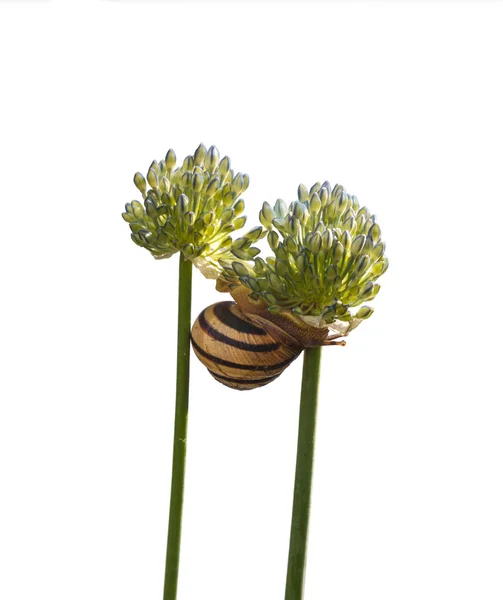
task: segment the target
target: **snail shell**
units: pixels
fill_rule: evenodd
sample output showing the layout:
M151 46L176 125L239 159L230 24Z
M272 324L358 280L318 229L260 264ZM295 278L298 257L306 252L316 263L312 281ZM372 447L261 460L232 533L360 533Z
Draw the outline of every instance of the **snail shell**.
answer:
M231 388L242 390L251 389L265 385L276 379L299 355L303 348L276 330L269 331L246 316L235 302L223 301L212 305L203 310L194 323L191 333L192 346L197 356L217 381Z

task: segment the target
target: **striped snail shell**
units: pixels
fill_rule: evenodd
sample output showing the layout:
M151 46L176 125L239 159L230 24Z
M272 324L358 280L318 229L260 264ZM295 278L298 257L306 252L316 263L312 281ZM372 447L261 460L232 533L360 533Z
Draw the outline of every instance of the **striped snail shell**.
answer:
M241 310L235 302L223 301L212 305L203 310L193 325L191 333L192 346L197 356L217 381L231 388L243 390L263 386L277 378L283 371L301 353L302 348L282 342L265 329L253 323Z
M328 334L328 329L309 326L293 315L271 314L262 306L251 303L247 298L247 293L243 296L233 293L234 298L240 303L229 301L218 302L204 309L195 321L191 331L191 342L196 355L217 381L229 387L240 390L254 389L272 382L298 357L305 347L341 343L332 341Z

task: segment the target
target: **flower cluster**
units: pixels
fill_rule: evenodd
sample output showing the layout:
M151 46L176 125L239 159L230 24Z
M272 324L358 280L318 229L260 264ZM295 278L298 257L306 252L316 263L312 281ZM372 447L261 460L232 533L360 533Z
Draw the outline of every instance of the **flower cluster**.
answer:
M385 246L381 239L381 229L366 207L360 207L356 197L348 194L342 186L337 185L332 189L329 182L314 184L309 191L303 184L298 187L298 199L288 206L280 199L272 207L265 201L259 215L264 231L254 233L257 239L265 235L274 255L264 259L257 256L258 249L251 247L249 235L235 241L230 248L236 259L221 258L222 277L230 287L241 284L250 290L250 298L257 300L262 299L273 313L287 308L307 322L319 326L334 325L335 329L345 334L371 315L374 309L364 305L354 315L350 309L373 299L381 288L375 281L387 270L388 262L384 255Z
M216 278L221 270L218 260L232 259L231 249L232 243L231 233L243 227L247 219L242 214L245 202L239 197L249 186L249 175L234 172L230 167L230 160L227 156L221 159L217 147L211 146L208 150L201 144L192 155L187 156L180 167L175 168L176 158L174 151L170 149L166 155L165 160L153 161L145 177L140 173L135 174L134 183L143 196L143 204L135 199L126 205L126 209L122 216L130 226L132 239L136 244L149 250L156 259L167 258L180 251L208 277Z

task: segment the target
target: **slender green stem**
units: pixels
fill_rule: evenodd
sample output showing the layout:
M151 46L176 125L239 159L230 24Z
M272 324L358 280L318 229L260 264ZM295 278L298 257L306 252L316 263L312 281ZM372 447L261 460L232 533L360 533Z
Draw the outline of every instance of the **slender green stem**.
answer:
M304 350L304 357L300 404L297 456L293 504L285 600L301 600L303 596L304 582L307 548L314 452L319 374L320 370L321 347L315 347Z
M179 275L177 359L176 398L173 449L171 490L164 588L163 600L176 600L177 591L182 521L187 431L189 390L190 329L191 323L191 298L192 276L192 263L184 259L180 252Z

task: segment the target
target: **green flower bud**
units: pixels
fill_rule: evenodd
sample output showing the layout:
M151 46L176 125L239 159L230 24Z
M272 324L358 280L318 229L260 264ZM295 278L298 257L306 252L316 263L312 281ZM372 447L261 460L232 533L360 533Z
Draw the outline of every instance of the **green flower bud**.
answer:
M317 193L313 193L310 199L310 213L316 215L321 209L321 201L319 196Z
M322 237L320 233L319 232L315 232L312 237L310 241L310 248L313 253L314 254L318 254L321 250L322 241Z
M189 155L184 160L182 166L182 171L185 172L192 172L192 171L194 167L194 159L193 157Z
M370 228L368 234L369 236L372 240L374 244L377 244L380 240L381 233L379 225L375 222Z
M249 175L245 174L243 174L243 187L242 192L246 191L248 189L250 181Z
M236 230L240 229L245 225L246 221L246 216L243 216L236 218L233 223L234 225L234 230Z
M231 190L234 194L238 195L242 192L244 185L244 181L243 177L241 173L239 173L233 178L231 186Z
M215 146L211 146L206 154L205 161L204 165L207 172L211 174L214 173L217 168L220 158L218 150Z
M259 215L259 219L263 226L270 229L275 215L269 203L265 202L264 203Z
M224 179L230 169L230 161L229 157L226 156L221 160L218 168L218 172L219 172L222 179Z
M147 194L146 193L146 181L142 174L138 172L137 172L134 177L134 183L135 185L142 194L143 195Z
M254 243L261 239L266 235L266 231L260 226L255 226L257 227L252 228L246 235L247 238L251 240L252 243Z
M144 208L141 204L141 203L135 200L134 199L131 203L132 208L135 218L139 220L144 218L145 212Z
M307 202L309 198L308 191L305 185L301 184L300 184L298 188L298 200L301 202L305 203Z
M238 276L243 277L248 277L250 274L248 267L244 264L240 262L235 261L233 262L232 263L232 267L234 271Z
M274 215L278 218L283 218L287 215L288 211L287 207L285 203L282 199L277 199L277 200L274 206Z
M277 248L279 243L279 237L275 230L270 230L268 234L267 239L270 247L274 252Z
M194 164L198 166L203 166L206 157L207 151L204 145L201 143L196 150L194 154Z
M363 319L361 320L367 319L371 316L374 311L374 309L370 307L366 306L362 306L357 312L355 316L358 319Z
M237 201L234 206L234 213L237 217L238 216L244 211L245 205L243 200L241 199Z
M357 236L354 240L351 245L351 254L354 256L358 256L361 252L363 249L365 242L365 237L362 233L362 235Z
M204 184L204 177L197 173L194 173L193 177L192 178L192 188L195 193L199 193L202 191Z
M210 180L207 187L206 192L206 197L208 198L212 198L215 194L219 187L220 183L220 179L219 175L214 175Z
M165 158L165 162L166 166L169 170L173 169L176 163L176 157L175 153L171 148L167 153Z
M332 246L334 240L332 231L330 230L326 230L322 235L322 250L326 252L330 250Z

